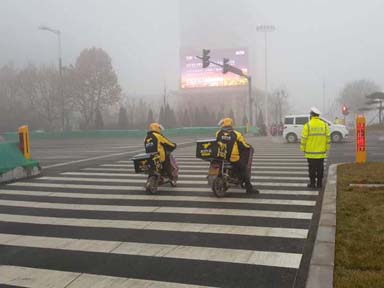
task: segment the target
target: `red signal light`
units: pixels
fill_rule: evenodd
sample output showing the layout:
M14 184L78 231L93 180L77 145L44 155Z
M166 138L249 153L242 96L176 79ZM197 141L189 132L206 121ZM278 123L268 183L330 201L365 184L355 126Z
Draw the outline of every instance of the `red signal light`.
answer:
M343 105L342 108L342 114L344 115L348 115L349 113L349 108L345 105Z

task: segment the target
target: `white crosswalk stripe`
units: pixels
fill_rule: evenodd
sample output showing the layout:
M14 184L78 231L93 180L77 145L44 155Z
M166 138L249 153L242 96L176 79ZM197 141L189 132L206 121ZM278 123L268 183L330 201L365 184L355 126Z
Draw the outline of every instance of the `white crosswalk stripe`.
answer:
M303 229L280 228L270 227L244 226L225 225L203 224L180 223L174 222L162 222L140 221L109 220L91 219L80 219L52 217L26 216L1 214L0 214L2 221L21 223L29 223L53 225L57 225L87 227L110 228L130 229L155 230L203 233L213 233L226 234L228 233L240 235L277 237L296 238L306 238L309 230Z
M82 240L69 238L62 238L18 235L10 241L7 233L4 243L2 240L2 234L0 234L0 244L6 244L10 242L12 246L36 247L57 249L76 250L91 252L99 252L136 255L185 259L189 259L211 261L217 261L257 265L261 265L290 268L298 268L300 264L301 254L242 250L238 249L227 249L196 247L179 245L153 244L139 243L108 241Z
M7 185L17 187L35 187L54 188L77 189L82 189L93 190L97 189L106 190L135 191L143 191L144 185L140 186L126 185L97 185L75 184L66 184L48 183L22 182L13 183ZM318 195L318 191L292 190L269 190L271 189L264 190L264 189L260 192L263 194L269 194L292 195ZM209 187L174 187L171 191L180 192L200 192L212 194L212 193ZM170 191L169 187L158 187L160 192ZM236 193L245 192L239 188L231 190L231 192Z
M264 169L261 171L252 171L252 175L275 174L274 173L278 175L303 175L307 176L308 172L304 169L303 171L295 171L275 170L268 170ZM134 173L134 169L128 168L114 168L96 167L92 167L90 168L86 168L82 169L82 171L86 171L107 172L126 172L132 174ZM192 169L182 169L184 170L180 171L181 174L188 173L200 172L200 170Z
M63 175L67 175L88 176L97 176L104 177L109 176L114 177L112 176L125 177L129 177L133 174L129 173L102 173L80 172L65 172L61 174ZM277 180L298 180L307 179L307 177L302 177L282 176L254 176L251 178L256 179ZM206 175L202 174L188 174L180 173L179 175L179 179L195 178L202 179L206 178ZM147 177L146 175L142 174L138 174L138 175L134 177Z
M142 288L209 288L208 286L192 285L188 284L161 282L162 281L152 281L122 277L118 277L98 275L84 273L80 273L60 271L56 271L45 269L41 269L26 267L21 267L6 265L2 265L0 268L0 276L1 274L0 284L9 285L19 285L23 287L34 288L48 287L63 288L82 288L86 287L101 288L113 287L114 288L125 288L129 287Z
M286 279L293 279L301 264L304 248L320 192L307 189L308 178L306 161L296 147L273 143L265 146L259 145L253 161L252 183L261 189L260 195L247 194L239 187L230 187L228 197L215 198L206 180L208 163L194 157L195 150L191 148L180 149L176 155L180 169L178 187L160 186L157 195L146 195L144 187L147 175L134 173L132 160L125 158L89 167L85 167L0 186L0 250L5 252L0 260L0 284L28 287L123 287L172 287L176 288L197 287L223 287L219 274L215 276L200 272L198 279L188 277L196 271L219 271L225 269L227 287L235 287L242 276L231 272L230 265L247 265L240 269L251 269L248 274L270 277L270 282L285 288ZM115 261L128 268L107 268ZM101 269L91 270L92 263L99 263ZM12 257L26 252L28 257ZM152 268L160 262L159 270ZM144 271L145 267L152 267L151 271ZM167 267L173 273L165 273ZM64 265L55 265L62 260ZM249 287L256 287L255 281Z
M126 200L126 199L149 200L181 201L203 202L238 203L268 204L279 205L295 205L314 206L317 201L303 200L293 200L271 199L265 199L233 198L226 198L206 197L201 197L197 196L193 197L189 196L171 196L149 195L115 195L101 194L79 193L64 193L48 191L40 191L18 190L4 190L0 189L0 195L31 195L38 196L61 197L80 198L103 199L113 199ZM138 186L137 189L141 189Z
M58 177L44 176L39 179L44 180L62 181L67 182L91 182L114 183L134 183L138 184L144 182L140 179L127 179L105 178L97 178L75 177ZM286 183L266 182L265 185L274 186L299 187L306 187L306 183ZM206 185L208 181L204 180L182 180L178 181L179 184L198 185Z

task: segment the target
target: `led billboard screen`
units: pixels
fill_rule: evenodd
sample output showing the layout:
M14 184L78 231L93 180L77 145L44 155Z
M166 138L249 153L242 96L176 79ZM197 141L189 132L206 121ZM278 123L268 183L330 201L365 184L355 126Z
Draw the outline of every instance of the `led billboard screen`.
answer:
M202 56L202 49L182 49L180 54L181 56L181 88L185 89L192 88L218 87L247 85L247 79L229 72L225 74L222 73L222 68L211 63L207 68L202 68L202 61L195 56ZM248 51L244 48L240 48L236 49L212 49L210 53L211 61L222 64L224 58L230 59L229 64L236 67L240 68L244 74L248 74Z

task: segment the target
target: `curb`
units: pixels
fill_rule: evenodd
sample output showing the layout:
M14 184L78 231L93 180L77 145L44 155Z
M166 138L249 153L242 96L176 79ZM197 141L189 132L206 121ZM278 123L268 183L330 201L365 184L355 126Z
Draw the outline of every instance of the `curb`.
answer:
M41 174L41 169L40 165L36 165L38 166L28 167L17 167L9 171L2 174L0 174L0 184L10 182L17 180L35 176Z
M329 167L328 172L326 187L325 187L321 210L320 219L315 242L311 259L308 276L306 284L306 288L333 288L334 261L335 257L336 218L336 207L337 185L337 168L340 163L338 164L333 164Z

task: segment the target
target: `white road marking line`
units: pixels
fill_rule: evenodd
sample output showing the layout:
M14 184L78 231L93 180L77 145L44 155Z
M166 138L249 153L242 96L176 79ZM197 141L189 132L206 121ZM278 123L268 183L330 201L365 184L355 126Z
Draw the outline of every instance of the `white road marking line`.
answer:
M237 203L260 204L283 205L315 206L317 201L305 200L291 200L247 198L222 198L210 197L188 196L172 196L150 195L123 195L82 193L69 193L46 191L17 190L10 190L0 189L0 195L15 195L36 196L59 197L73 198L90 199L108 199L112 200L116 199L123 200L150 200L175 201L198 202L228 203Z
M143 185L145 181L138 179L126 179L104 178L96 178L74 177L58 177L44 176L37 179L42 180L54 181L75 182L91 182L114 183L139 183L137 184L143 183ZM286 183L266 182L258 183L258 185L272 186L283 187L307 187L307 183ZM202 181L196 180L191 181L187 180L181 180L176 183L182 184L195 185L199 184L200 185L208 185L206 180ZM257 183L252 183L255 184Z
M1 221L18 223L41 224L58 226L56 225L83 227L105 228L128 229L135 229L180 232L209 233L256 236L289 238L306 239L309 230L305 229L284 228L272 227L240 226L232 225L207 224L197 223L160 222L146 221L113 220L95 219L68 218L35 216L26 215L0 214Z
M159 213L185 214L202 215L234 216L257 217L281 218L292 219L312 219L312 213L298 212L277 211L261 210L239 209L206 208L191 207L172 207L150 206L132 206L126 205L122 206L114 205L99 205L77 204L51 203L27 201L7 200L0 200L0 205L16 207L25 207L32 208L51 209L68 210L91 211L127 212Z
M108 288L106 287L121 288L131 287L140 288L210 288L207 286L203 286L157 281L120 277L99 275L83 273L68 272L53 270L34 268L3 265L0 268L0 275L2 275L0 282L2 284L20 286L32 288L50 287L61 288L82 288L87 287Z
M64 166L72 164L75 164L90 161L103 159L117 156L121 156L128 155L134 153L139 153L143 151L141 148L140 150L130 151L118 153L116 153L100 156L83 159L71 161L45 166L41 167L44 169L47 169ZM188 144L192 142L183 142L185 143L181 143L178 145Z
M78 189L107 190L130 191L144 191L144 186L131 186L113 185L97 185L75 184L62 184L52 183L30 182L15 182L6 185L8 186L25 187L42 187L55 188ZM161 193L163 191L188 192L204 192L208 194L212 194L211 188L207 187L172 187L162 186L164 187L159 187L158 191ZM260 194L269 194L292 195L306 195L317 196L319 191L283 190L279 190L263 189ZM231 188L229 192L234 193L244 193L244 189L235 188Z

